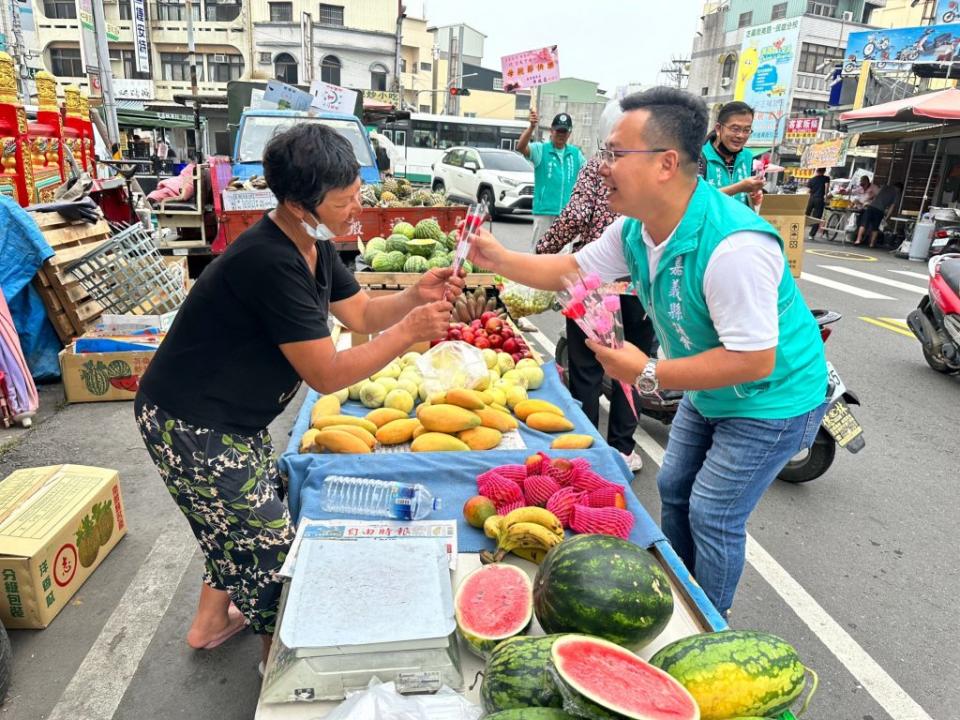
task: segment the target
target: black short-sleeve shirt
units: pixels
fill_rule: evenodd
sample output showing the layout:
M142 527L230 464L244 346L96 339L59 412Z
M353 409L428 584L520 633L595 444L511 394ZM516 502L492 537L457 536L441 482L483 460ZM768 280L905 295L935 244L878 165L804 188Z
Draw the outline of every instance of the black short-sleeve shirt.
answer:
M141 381L142 391L162 409L192 424L244 434L253 434L263 429L281 412L299 388L301 379L277 346L286 343L329 337L327 321L330 303L346 299L359 292L359 285L340 259L332 242L317 242L318 256L315 277L295 245L266 214L261 221L242 234L222 256L209 265L196 282Z

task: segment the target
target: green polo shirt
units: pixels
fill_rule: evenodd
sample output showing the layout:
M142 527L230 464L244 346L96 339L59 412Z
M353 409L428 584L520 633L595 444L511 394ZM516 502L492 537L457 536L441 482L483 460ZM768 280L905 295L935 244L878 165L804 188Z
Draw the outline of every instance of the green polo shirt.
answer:
M535 142L529 144L529 158L535 169L535 181L533 207L533 215L559 215L568 202L580 171L586 160L578 147L568 144L562 150L558 150L551 142Z

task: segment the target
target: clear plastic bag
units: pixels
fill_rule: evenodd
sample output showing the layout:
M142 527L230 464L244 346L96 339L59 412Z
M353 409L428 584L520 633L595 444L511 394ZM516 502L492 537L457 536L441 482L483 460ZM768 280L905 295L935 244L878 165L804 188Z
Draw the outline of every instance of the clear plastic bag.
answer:
M398 694L393 682L383 683L373 680L366 690L351 695L327 716L327 720L369 720L374 717L380 720L479 720L483 710L447 686L442 687L435 695L414 695L406 696Z
M461 341L444 341L435 346L421 356L415 363L423 379L423 386L428 394L444 392L454 388L464 388L471 389L489 377L489 371L480 349Z
M555 299L555 292L531 288L509 280L505 280L500 289L500 300L512 318L517 319L542 313L551 308Z

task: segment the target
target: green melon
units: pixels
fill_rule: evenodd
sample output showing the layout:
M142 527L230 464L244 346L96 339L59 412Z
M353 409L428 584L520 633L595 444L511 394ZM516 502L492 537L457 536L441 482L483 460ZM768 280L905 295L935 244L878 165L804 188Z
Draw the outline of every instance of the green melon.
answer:
M485 716L484 720L577 720L576 716L571 715L560 709L552 708L546 708L528 707L511 709Z
M406 259L406 255L400 251L391 251L385 254L385 255L389 262L391 272L402 272Z
M486 662L480 694L482 704L485 711L491 713L517 708L540 707L561 708L562 699L549 676L550 650L559 635L530 637L520 636L505 640L496 645Z
M393 234L403 235L407 239L413 239L415 236L415 229L413 225L404 221L402 221L395 224L392 230Z
M600 637L632 649L642 648L660 634L671 618L674 602L668 578L651 553L635 544L607 535L592 534L574 536L551 549L538 569L534 584L535 613L542 627L546 633L580 633Z
M406 259L403 268L403 272L410 273L424 273L429 269L428 260L422 256L412 255Z
M375 255L370 263L372 269L377 272L388 272L392 271L392 266L393 264L389 253L382 252Z
M373 238L365 243L365 248L367 252L382 252L386 251L386 246L387 242L385 238L377 236Z
M658 651L650 660L651 664L665 671L684 685L700 705L702 720L722 720L745 716L775 717L790 707L802 693L806 683L805 673L810 672L813 679L812 688L801 710L805 710L817 686L817 675L804 666L794 648L781 638L762 632L743 630L699 634L677 640Z
M445 235L436 219L426 219L418 222L414 230L414 238L427 239L442 241Z
M386 241L385 249L389 252L397 251L405 253L407 244L409 240L404 234L394 233Z
M434 249L437 245L437 241L430 239L414 239L406 242L406 250L412 255L420 256L426 258L432 255Z
M449 252L455 249L457 243L458 237L457 231L453 230L444 237L442 241L446 247Z
M428 269L448 267L450 265L450 261L445 253L432 256L428 262Z

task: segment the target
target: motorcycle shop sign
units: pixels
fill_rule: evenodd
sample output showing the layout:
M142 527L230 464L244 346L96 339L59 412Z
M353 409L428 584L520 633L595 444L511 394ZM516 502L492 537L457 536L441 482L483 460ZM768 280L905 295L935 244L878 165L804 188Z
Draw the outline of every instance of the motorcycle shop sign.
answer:
M937 25L887 29L876 29L849 34L842 72L845 76L859 75L862 62L871 60L871 69L880 72L899 72L908 69L913 64L960 61L960 26L954 21Z

